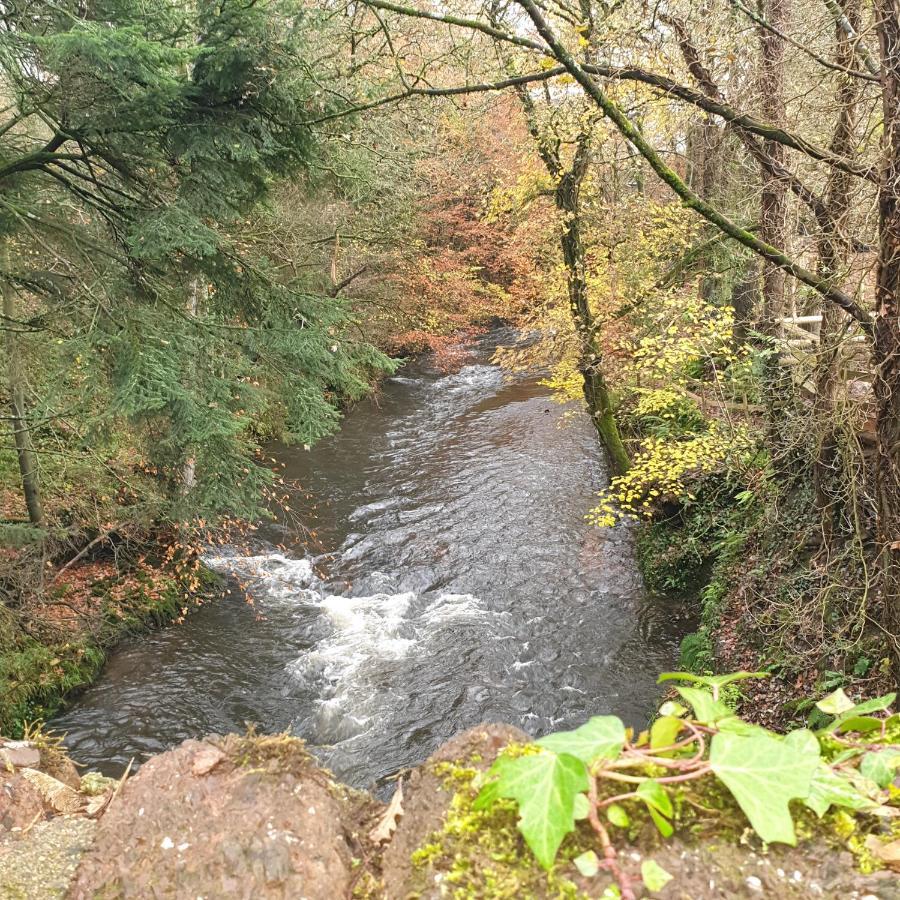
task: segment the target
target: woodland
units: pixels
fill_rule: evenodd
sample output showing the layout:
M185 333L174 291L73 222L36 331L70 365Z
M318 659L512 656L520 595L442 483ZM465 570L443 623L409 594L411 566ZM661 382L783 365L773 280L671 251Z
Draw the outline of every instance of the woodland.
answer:
M814 724L828 713L812 699L840 689L839 715L900 682L900 0L334 0L4 0L0 5L0 280L2 287L0 502L0 732L16 735L97 674L110 647L126 632L183 618L209 587L202 550L248 536L260 519L290 505L291 488L269 452L273 442L309 447L340 428L343 414L409 358L428 351L452 369L461 340L502 321L533 338L499 350L494 361L509 371L539 370L557 400L586 408L609 462L610 481L585 514L596 529L636 521L643 575L650 589L696 596L696 629L681 644L681 666L700 680L744 668L771 677L723 682L746 720L765 725ZM628 740L610 723L618 753Z

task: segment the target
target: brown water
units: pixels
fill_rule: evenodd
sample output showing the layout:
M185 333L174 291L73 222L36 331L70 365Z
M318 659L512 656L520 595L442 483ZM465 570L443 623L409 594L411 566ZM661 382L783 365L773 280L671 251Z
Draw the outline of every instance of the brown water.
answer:
M607 473L592 427L580 408L553 403L538 378L521 376L510 382L488 361L495 342L514 337L500 330L474 346L472 363L453 375L442 375L421 362L388 381L378 399L351 409L340 433L308 452L296 448L281 452L288 471L316 501L321 547L311 556L288 527L268 532L273 542L252 556L225 554L209 561L215 567L239 570L254 583L255 607L233 597L201 609L180 626L151 635L114 654L101 679L52 724L66 732L75 759L114 772L189 737L240 730L251 721L265 731L289 729L307 739L325 763L349 783L366 787L402 767L417 763L454 732L482 721L510 721L535 735L575 725L593 714L614 712L638 727L646 721L659 694L655 676L674 664L678 641L687 628L683 605L648 596L636 569L630 529L597 530L583 519ZM275 542L295 548L287 554L274 550Z

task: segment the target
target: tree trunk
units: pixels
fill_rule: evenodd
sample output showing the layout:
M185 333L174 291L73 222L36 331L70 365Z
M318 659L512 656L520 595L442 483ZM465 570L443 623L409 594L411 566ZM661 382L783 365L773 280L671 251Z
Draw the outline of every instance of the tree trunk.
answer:
M0 262L3 268L3 310L7 359L7 374L10 396L11 422L26 507L31 524L38 527L45 525L40 491L36 455L33 447L31 434L27 419L25 397L25 382L19 338L17 332L15 287L9 278L10 256L8 240L4 240L0 256Z
M834 507L841 499L834 489L839 486L836 469L841 463L838 447L838 425L835 421L835 394L838 380L839 330L843 317L834 305L826 302L822 304L822 318L816 376L815 419L818 432L818 442L815 472L815 494L821 522L825 548L830 547L834 523ZM839 278L846 265L850 249L848 234L851 180L849 175L836 169L830 169L825 200L830 226L819 238L820 271L827 276ZM854 148L857 112L862 86L858 78L842 78L837 92L838 114L830 148L833 152L852 157ZM836 63L846 68L853 68L855 56L853 43L843 28L836 26ZM859 26L859 0L846 0L841 11L856 30Z
M782 128L785 124L785 45L783 39L768 29L760 28L761 57L760 76L760 88L762 92L762 106L765 118L772 124ZM761 169L762 179L760 236L767 244L787 250L788 183L764 165ZM784 316L786 275L783 269L767 261L763 265L763 318L766 332L775 338L784 332L779 319ZM789 0L763 0L763 17L776 29L783 32L786 28ZM786 150L782 143L772 141L764 141L765 154L780 168L785 168Z
M880 241L877 277L875 335L874 346L877 450L876 469L879 528L885 610L883 626L892 639L896 679L900 682L900 298L900 148L900 0L877 0L875 7L880 45L883 107L885 161L879 193L879 211Z
M192 449L188 448L188 455L182 466L182 493L187 494L193 489L196 479L196 463ZM191 283L189 297L186 306L187 314L192 318L196 318L199 308L200 284L199 278L195 278Z
M630 461L615 420L611 399L602 371L602 349L599 343L596 325L589 305L579 207L579 191L587 166L587 135L582 135L572 166L559 179L555 194L556 205L565 218L561 246L566 269L568 300L579 343L580 365L585 399L600 440L608 455L613 473L622 474L629 469Z

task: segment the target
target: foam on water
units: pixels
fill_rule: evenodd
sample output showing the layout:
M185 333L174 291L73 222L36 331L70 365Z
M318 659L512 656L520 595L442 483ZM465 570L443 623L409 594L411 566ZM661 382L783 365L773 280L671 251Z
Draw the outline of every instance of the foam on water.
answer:
M302 723L300 731L312 744L331 745L352 740L384 721L394 703L408 687L402 677L402 662L411 656L420 657L439 647L447 630L483 621L485 616L480 599L470 594L444 593L420 595L413 591L390 592L395 580L385 573L373 572L366 582L383 590L356 596L329 593L324 582L316 575L310 558L294 559L278 553L243 556L223 553L204 559L216 571L249 580L257 606L264 612L267 602L292 600L319 617L314 631L321 636L314 645L286 666L286 675L300 687L315 696L315 713Z
M204 565L221 574L238 578L264 587L266 595L271 598L297 598L301 589L309 589L314 590L321 585L321 581L313 569L313 561L308 558L291 558L279 553L271 553L247 556L234 555L223 549L216 553L206 553L203 558Z

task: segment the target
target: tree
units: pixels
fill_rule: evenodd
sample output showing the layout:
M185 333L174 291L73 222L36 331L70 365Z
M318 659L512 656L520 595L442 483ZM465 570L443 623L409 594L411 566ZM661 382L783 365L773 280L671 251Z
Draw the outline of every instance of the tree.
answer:
M283 437L310 443L337 427L341 399L363 394L371 371L389 367L385 358L347 333L349 309L341 300L314 294L274 269L246 227L248 214L269 196L274 181L303 169L319 151L308 121L328 109L305 59L317 27L312 15L288 0L197 2L107 0L62 2L7 6L0 17L0 63L9 104L0 131L0 203L11 264L6 269L5 327L15 330L16 340L7 343L14 406L24 380L34 379L32 424L18 402L16 434L25 493L36 496L32 444L40 457L39 438L63 445L63 451L107 456L123 445L135 446L149 515L175 519L225 510L252 516L271 474L257 462L254 429L261 420L278 421Z

